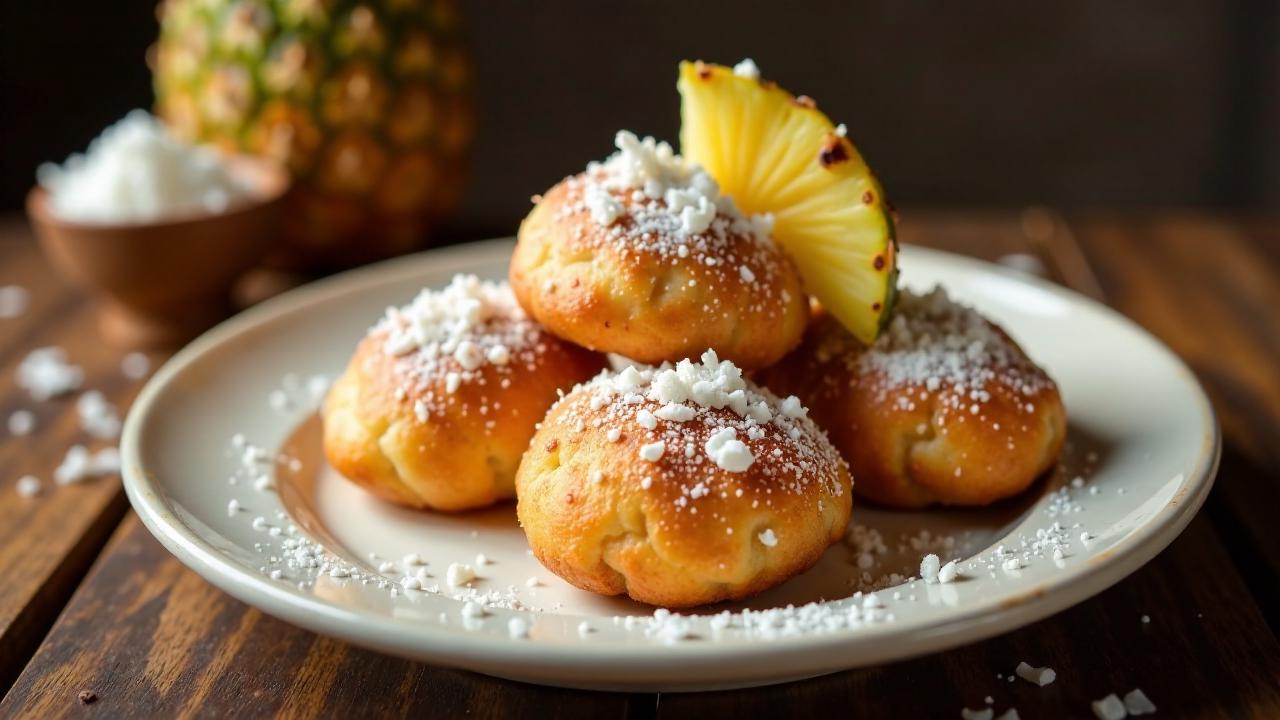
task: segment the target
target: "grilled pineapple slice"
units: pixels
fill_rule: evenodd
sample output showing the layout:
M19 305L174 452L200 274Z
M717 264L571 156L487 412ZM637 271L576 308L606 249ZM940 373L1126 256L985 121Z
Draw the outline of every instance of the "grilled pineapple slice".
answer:
M685 159L702 165L743 211L774 214L774 237L796 261L808 291L860 341L871 344L890 315L896 290L896 246L893 221L882 188L850 140L806 96L796 97L777 85L759 78L752 64L732 68L700 62L682 62L677 85L682 99L681 151Z

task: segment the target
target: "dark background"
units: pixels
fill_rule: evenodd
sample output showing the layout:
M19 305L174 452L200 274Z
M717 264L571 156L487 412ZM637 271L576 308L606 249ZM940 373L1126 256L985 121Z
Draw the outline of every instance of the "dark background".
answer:
M510 2L462 0L476 61L479 124L474 166L459 226L475 233L509 234L528 207L528 196L608 152L614 130L624 127L676 141L679 102L674 89L677 60L688 57L730 63L751 55L771 78L797 93L810 94L835 120L845 122L898 205L1013 205L1043 203L1070 209L1191 205L1253 210L1280 208L1280 3L1213 0L947 3L737 2ZM157 30L153 3L134 0L4 0L0 16L0 208L18 209L38 161L65 157L131 108L151 103L144 53Z

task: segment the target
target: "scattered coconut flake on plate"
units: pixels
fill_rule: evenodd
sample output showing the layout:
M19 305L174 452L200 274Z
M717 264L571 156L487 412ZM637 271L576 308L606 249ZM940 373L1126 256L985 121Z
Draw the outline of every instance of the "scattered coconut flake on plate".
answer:
M512 618L508 621L508 633L511 638L516 639L528 639L530 630L530 624L528 620L522 617L517 616Z
M456 562L450 564L447 569L446 578L449 585L455 587L465 585L475 580L477 576L474 569L471 565Z
M37 170L37 180L50 195L50 210L60 219L81 222L118 223L147 221L190 214L224 212L233 202L250 195L249 185L231 175L223 158L213 149L188 144L171 135L161 122L143 110L134 110L91 141L85 154L72 154L62 165L44 163Z
M29 304L29 293L24 287L16 285L2 285L0 289L0 319L11 319L24 314Z
M919 569L921 578L928 584L936 584L939 580L940 560L936 554L927 554L921 561Z
M68 363L65 351L58 347L45 347L32 350L18 365L16 373L16 382L18 386L24 388L35 401L45 401L79 389L84 379L83 370L79 367Z

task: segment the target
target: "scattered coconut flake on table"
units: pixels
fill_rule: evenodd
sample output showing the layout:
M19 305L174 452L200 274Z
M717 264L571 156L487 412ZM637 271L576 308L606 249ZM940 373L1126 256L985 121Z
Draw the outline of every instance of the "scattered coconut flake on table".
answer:
M252 190L229 172L223 158L213 149L188 144L172 136L162 123L145 111L134 110L92 140L86 153L72 155L61 165L46 162L37 169L38 182L49 192L51 210L58 218L71 221L113 223L147 221L194 213L216 213L224 211L234 202L249 195Z
M24 314L29 304L29 293L24 287L16 285L2 285L0 289L0 319L11 319Z
M1156 713L1157 708L1141 689L1136 688L1124 695L1123 702L1125 707L1129 715L1134 716L1138 716Z
M138 352L130 352L121 360L121 371L128 379L138 380L146 377L150 370L150 360L145 354Z
M66 485L78 483L97 477L120 473L120 457L117 448L111 447L103 448L95 453L90 451L82 445L73 445L67 452L62 462L54 471L55 482L60 485Z
M15 485L15 489L19 496L29 498L38 495L42 489L42 482L37 478L30 475L19 477Z
M58 347L44 347L31 351L20 363L16 372L16 382L18 386L24 388L35 401L45 401L79 389L84 379L84 374L81 368L68 363L65 351Z
M1112 693L1101 699L1093 701L1090 705L1095 716L1099 720L1123 720L1127 717L1128 713L1124 704L1116 694Z
M17 410L10 415L7 422L8 432L15 437L22 437L28 435L34 430L35 424L35 416L30 410Z
M1042 686L1052 683L1056 678L1056 673L1052 668L1046 667L1034 667L1025 662L1020 662L1015 671L1017 676L1028 682Z
M91 436L98 439L114 439L118 437L121 429L121 422L116 407L108 401L99 391L91 390L81 395L77 400L76 407L82 429Z
M279 387L268 392L266 398L268 406L275 411L285 414L291 414L297 411L309 412L318 409L322 403L332 382L328 375L314 374L304 379L296 373L288 373L283 376Z

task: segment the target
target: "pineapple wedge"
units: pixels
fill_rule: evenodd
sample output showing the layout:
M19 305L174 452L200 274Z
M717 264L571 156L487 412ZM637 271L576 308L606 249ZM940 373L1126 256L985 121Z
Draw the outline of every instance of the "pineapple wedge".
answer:
M678 86L682 100L681 153L688 160L702 165L741 209L749 213L772 213L775 219L774 237L795 260L809 292L858 339L870 345L890 316L896 292L896 245L893 220L883 190L854 146L806 96L797 97L748 71L740 75L725 66L688 61L681 63Z

